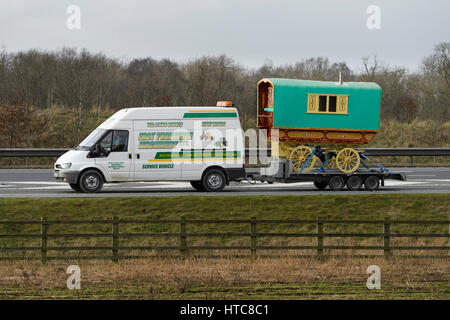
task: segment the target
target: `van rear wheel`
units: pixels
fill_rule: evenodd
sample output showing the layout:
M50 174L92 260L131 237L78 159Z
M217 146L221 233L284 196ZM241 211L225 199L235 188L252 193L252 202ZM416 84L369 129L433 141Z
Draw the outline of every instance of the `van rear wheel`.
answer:
M201 181L190 181L191 186L195 189L199 191L205 191L204 187L203 186Z
M211 169L205 173L202 179L202 184L204 188L205 191L210 192L218 192L223 190L226 184L226 179L225 175L221 170L217 169Z
M102 176L98 171L94 170L88 170L82 174L79 179L79 186L82 192L89 193L96 193L98 192L102 189L104 181Z

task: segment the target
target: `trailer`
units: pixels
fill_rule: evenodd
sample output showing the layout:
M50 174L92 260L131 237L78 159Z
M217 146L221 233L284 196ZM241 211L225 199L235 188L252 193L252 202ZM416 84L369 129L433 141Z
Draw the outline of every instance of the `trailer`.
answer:
M364 187L367 191L374 191L378 190L380 186L384 186L384 181L390 179L395 180L406 181L406 173L394 173L383 167L375 169L371 168L361 168L351 173L344 173L337 169L331 169L315 168L307 173L299 174L293 170L292 160L282 159L273 159L270 163L269 167L261 168L246 168L245 175L245 179L251 183L261 182L274 183L272 182L285 183L312 182L317 189L322 190L328 188L333 191L341 191L346 188L350 191L356 191L360 190Z

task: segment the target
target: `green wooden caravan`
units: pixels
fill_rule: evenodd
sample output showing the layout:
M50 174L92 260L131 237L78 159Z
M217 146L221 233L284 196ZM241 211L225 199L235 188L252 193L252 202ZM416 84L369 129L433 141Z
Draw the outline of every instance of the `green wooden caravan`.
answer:
M381 96L381 87L374 83L362 82L348 82L342 83L338 82L271 78L258 81L258 127L269 129L275 128L285 130L286 136L280 137L281 141L312 142L362 144L367 144L378 131L379 127ZM290 140L289 130L306 131L302 133L295 133ZM345 135L344 132L357 133L353 135ZM312 133L304 135L308 132Z
M381 87L371 82L341 82L272 78L266 78L259 81L257 85L257 120L259 128L268 130L268 135L273 141L273 151L281 157L294 158L298 157L294 150L308 154L313 152L309 145L318 144L328 147L336 156L330 157L339 160L338 154L342 145L363 145L368 144L379 130L380 109L381 101ZM355 150L347 147L345 151L346 157L341 154L341 160L354 157L354 166L342 164L342 168L337 165L343 172L353 172L359 165L359 159ZM304 164L301 160L297 165ZM334 149L329 148L334 145Z

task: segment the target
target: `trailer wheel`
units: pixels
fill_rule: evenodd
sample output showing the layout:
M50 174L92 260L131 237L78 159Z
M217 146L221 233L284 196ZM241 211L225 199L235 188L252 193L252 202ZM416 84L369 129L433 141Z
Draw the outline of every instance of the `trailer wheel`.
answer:
M102 189L104 181L102 176L98 171L94 170L87 170L80 176L79 181L79 186L82 192L89 193L96 193L100 191Z
M79 184L69 184L72 189L77 192L81 192L82 191L78 185Z
M202 179L202 184L204 188L205 191L210 192L219 192L223 190L226 184L226 178L224 174L221 170L217 169L211 169L205 173Z
M347 181L347 188L352 191L356 191L360 190L363 184L363 180L358 176L354 175L350 177L349 178Z
M320 190L324 190L328 185L328 183L326 182L315 181L313 182L315 187Z
M332 191L340 191L344 189L345 183L344 179L340 176L333 176L329 181L329 186Z
M367 177L364 183L365 188L370 191L373 191L378 190L380 185L379 178L376 176L375 176L372 175Z
M204 187L203 186L201 181L190 181L191 186L195 189L199 191L205 191Z

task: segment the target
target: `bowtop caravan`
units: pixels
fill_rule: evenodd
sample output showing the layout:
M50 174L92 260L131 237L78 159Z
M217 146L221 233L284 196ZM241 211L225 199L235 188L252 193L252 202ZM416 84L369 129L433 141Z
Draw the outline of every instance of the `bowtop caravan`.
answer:
M229 106L232 103L224 102L222 107L175 107L131 108L120 110L104 122L76 147L60 157L55 164L54 175L57 181L69 183L76 192L97 192L101 190L104 183L139 181L189 181L195 189L207 191L220 191L231 181L244 179L244 142L237 109Z

